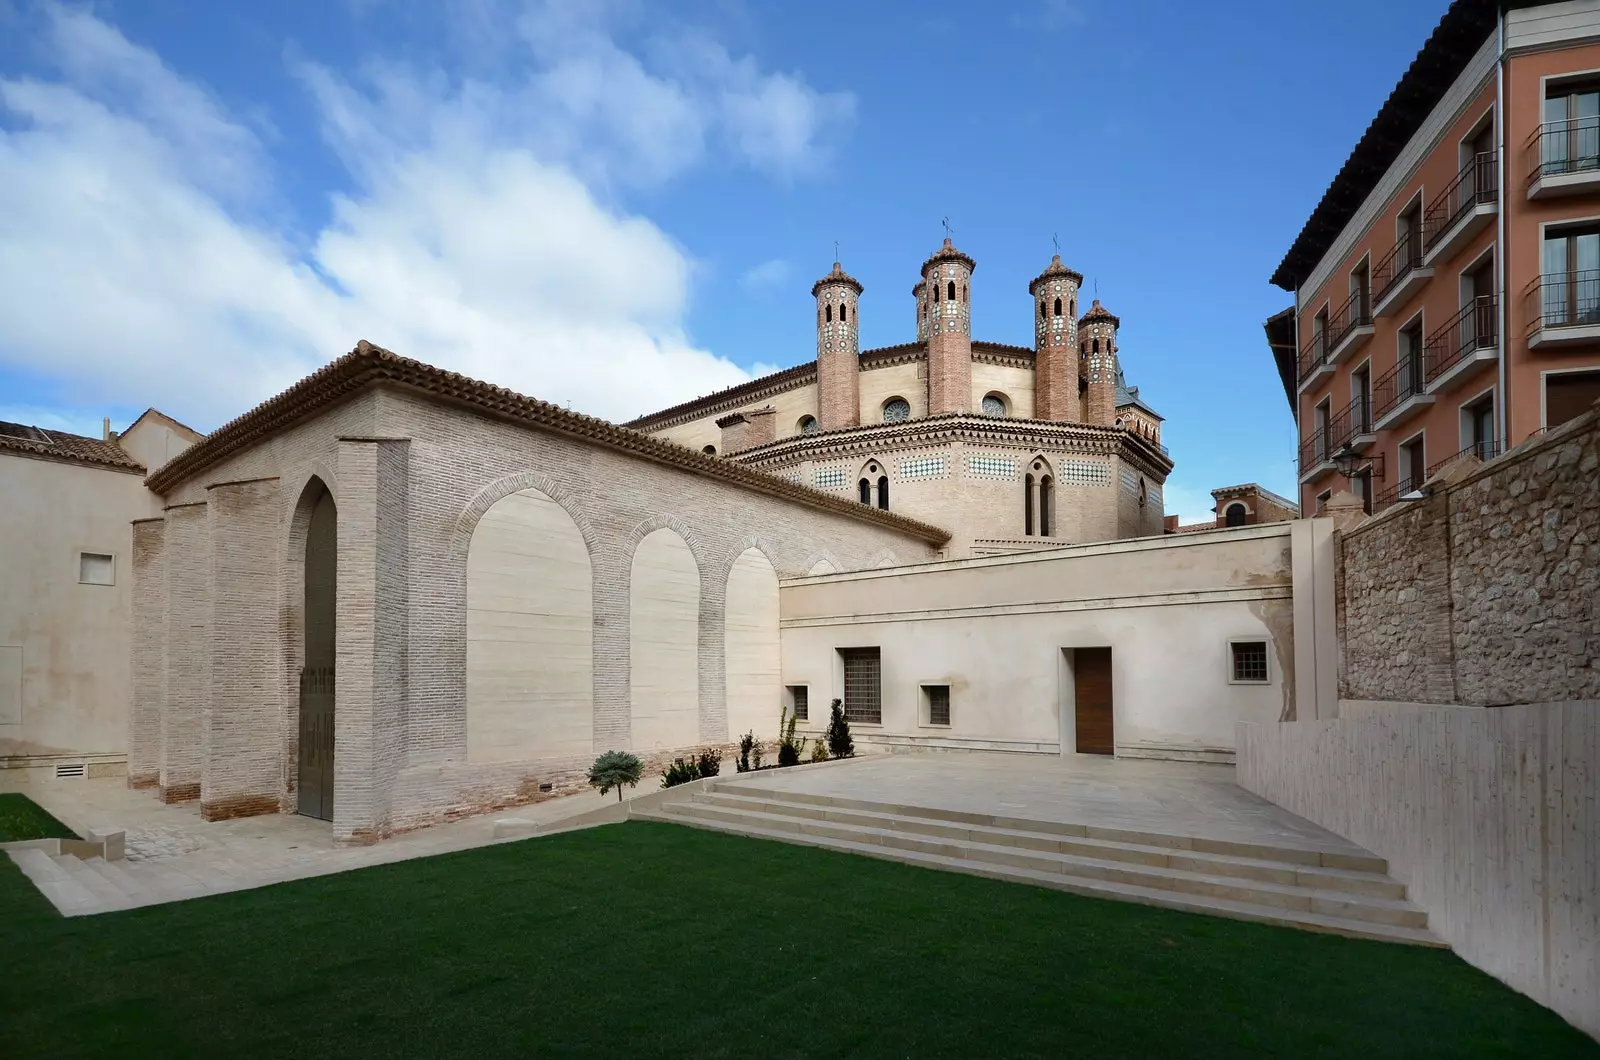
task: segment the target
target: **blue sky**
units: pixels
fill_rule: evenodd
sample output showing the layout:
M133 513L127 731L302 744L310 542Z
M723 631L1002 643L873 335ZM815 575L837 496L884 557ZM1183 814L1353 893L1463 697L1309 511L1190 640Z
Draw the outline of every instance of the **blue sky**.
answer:
M1162 414L1177 467L1166 494L1169 512L1204 517L1212 487L1252 480L1293 496L1294 426L1260 328L1290 298L1266 282L1320 194L1442 13L1444 1L1349 0L1339 5L1062 0L827 6L735 0L467 0L290 0L254 5L146 0L85 5L0 0L0 418L95 432L102 414L123 426L150 404L208 431L366 338L404 353L609 418L623 419L813 357L811 282L830 268L836 239L844 266L865 284L861 321L864 348L912 338L911 288L948 215L958 245L978 261L973 288L975 338L1030 344L1028 282L1049 260L1056 235L1064 258L1122 319L1123 369Z

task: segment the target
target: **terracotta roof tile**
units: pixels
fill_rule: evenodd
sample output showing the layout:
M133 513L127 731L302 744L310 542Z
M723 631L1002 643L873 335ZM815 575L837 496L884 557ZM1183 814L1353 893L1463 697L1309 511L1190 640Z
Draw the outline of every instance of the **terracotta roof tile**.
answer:
M135 460L114 442L26 425L0 421L0 451L19 452L43 458L102 467L122 471L142 473L146 470L144 465Z

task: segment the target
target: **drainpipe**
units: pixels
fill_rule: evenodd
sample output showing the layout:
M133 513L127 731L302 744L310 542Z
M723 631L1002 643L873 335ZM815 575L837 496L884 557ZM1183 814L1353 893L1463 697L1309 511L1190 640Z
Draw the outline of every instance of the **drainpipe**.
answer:
M1497 5L1496 123L1497 127L1497 217L1496 263L1498 292L1497 307L1497 327L1499 336L1497 422L1497 432L1499 436L1499 451L1502 455L1509 447L1509 386L1508 371L1509 337L1507 333L1508 261L1506 210L1506 130L1508 122L1505 106L1504 83L1505 59L1505 12L1503 6Z

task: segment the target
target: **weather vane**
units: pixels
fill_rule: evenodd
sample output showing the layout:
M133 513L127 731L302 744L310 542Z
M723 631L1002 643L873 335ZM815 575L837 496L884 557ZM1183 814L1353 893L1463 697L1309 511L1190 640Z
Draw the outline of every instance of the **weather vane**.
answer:
M836 239L834 242L835 253L834 255L836 263L839 261L839 243Z
M950 239L953 233L947 216L941 219L944 228L946 239Z
M1054 233L1052 235L1052 241L1055 253L1059 256L1059 245L1058 234Z

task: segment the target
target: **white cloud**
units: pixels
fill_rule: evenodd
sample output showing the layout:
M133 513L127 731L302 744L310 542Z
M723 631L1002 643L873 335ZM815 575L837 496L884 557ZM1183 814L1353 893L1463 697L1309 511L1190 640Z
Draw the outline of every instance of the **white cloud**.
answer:
M790 263L783 259L771 259L752 266L742 274L739 281L741 286L748 291L764 293L780 287L789 280L792 270Z
M1182 525L1215 521L1214 511L1215 501L1208 490L1194 488L1169 479L1163 488L1164 514L1169 515L1178 514Z
M766 172L800 173L823 155L821 115L849 112L849 97L819 95L793 76L763 74L754 63L709 46L716 63L696 74L651 68L614 42L595 5L530 7L509 60L520 74L491 82L374 60L354 82L309 62L295 65L317 108L323 133L350 173L323 230L298 240L254 206L276 194L275 159L257 134L206 91L92 15L48 7L46 44L61 73L54 79L0 78L0 345L0 363L59 380L77 404L155 405L205 428L229 418L366 338L399 352L603 416L622 418L740 382L748 373L686 340L683 322L696 263L655 224L620 207L608 187L668 180L719 150ZM774 130L755 133L768 114Z

